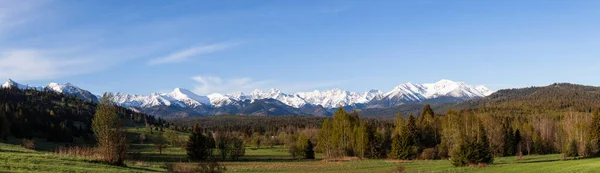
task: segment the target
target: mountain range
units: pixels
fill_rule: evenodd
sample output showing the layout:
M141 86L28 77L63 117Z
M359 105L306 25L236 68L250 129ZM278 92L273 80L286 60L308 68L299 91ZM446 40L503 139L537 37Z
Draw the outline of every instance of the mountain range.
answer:
M115 93L113 98L115 104L123 107L161 117L175 117L198 116L231 114L238 115L305 115L328 116L338 107L343 107L347 109L374 109L389 108L404 105L426 103L456 103L488 96L494 92L483 86L475 86L464 83L447 80L441 80L434 83L421 84L405 83L395 87L390 91L385 93L379 90L372 90L362 93L336 89L321 91L317 90L310 92L299 92L291 94L285 93L277 89L272 89L267 91L255 90L248 94L242 93L221 94L217 93L204 96L198 95L187 89L177 88L169 93L155 93L148 95L135 95L123 93ZM1 88L7 88L16 87L20 89L26 89L47 90L74 96L87 101L97 102L99 97L87 91L69 83L62 84L51 83L44 87L35 87L21 84L9 79Z

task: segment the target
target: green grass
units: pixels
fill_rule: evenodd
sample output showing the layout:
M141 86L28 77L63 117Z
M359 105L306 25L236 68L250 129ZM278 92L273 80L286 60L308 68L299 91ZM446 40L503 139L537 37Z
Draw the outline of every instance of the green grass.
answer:
M265 147L258 149L249 146L246 150L246 156L241 157L239 161L230 161L220 162L227 168L227 172L252 172L256 173L263 172L302 172L331 173L335 172L352 173L367 172L371 173L378 172L391 172L401 164L407 172L529 172L533 173L576 172L600 172L600 158L563 161L560 155L556 154L550 155L542 155L526 156L521 160L517 160L513 157L506 157L496 158L494 164L483 168L467 167L455 167L447 160L416 161L378 160L367 160L349 159L345 161L326 161L321 154L316 154L317 160L305 160L293 159L287 152L287 148L280 146L271 147ZM183 162L187 161L185 151L177 147L168 147L160 155L152 144L131 144L130 148L131 152L139 152L141 157L128 160L126 163L128 167L111 166L88 159L68 156L59 156L49 151L56 147L56 144L44 142L40 140L35 143L41 151L27 150L18 145L19 140L11 139L8 144L0 143L0 172L92 172L96 173L111 172L167 172L163 167L166 162ZM133 135L140 133L143 129L127 129ZM180 135L185 138L185 133Z
M134 165L127 167L118 167L94 162L94 161L81 158L64 156L60 156L47 152L42 152L25 149L17 145L0 143L0 172L66 172L64 173L73 172L73 173L80 172L112 173L115 172L156 172L162 170L142 167L138 167Z

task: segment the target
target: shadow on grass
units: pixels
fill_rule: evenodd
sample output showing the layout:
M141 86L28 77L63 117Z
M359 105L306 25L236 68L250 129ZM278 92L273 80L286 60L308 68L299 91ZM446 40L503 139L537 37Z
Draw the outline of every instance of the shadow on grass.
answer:
M22 154L29 153L33 153L31 152L22 151L18 150L4 149L0 149L0 152L15 153L24 153Z
M113 166L128 169L141 171L154 172L161 172L159 171L153 170L148 168L136 167L130 167L126 165L118 166L120 165L113 165L106 163L102 161L96 160L88 160L85 162L96 164L103 164L109 166Z
M563 160L561 159L547 159L541 160L534 158L526 158L528 159L516 160L512 162L494 163L495 165L499 165L516 164L521 164L533 163L537 163L554 162Z
M228 162L286 162L290 163L295 162L305 162L309 160L307 159L295 159L287 157L274 157L270 155L253 155L249 156L245 156L235 160L227 159L223 161ZM319 159L313 159L313 161L319 161Z
M167 154L149 153L145 153L140 156L136 158L136 157L131 158L131 160L137 160L149 162L179 162L186 161L188 160L186 156L185 155L175 154Z

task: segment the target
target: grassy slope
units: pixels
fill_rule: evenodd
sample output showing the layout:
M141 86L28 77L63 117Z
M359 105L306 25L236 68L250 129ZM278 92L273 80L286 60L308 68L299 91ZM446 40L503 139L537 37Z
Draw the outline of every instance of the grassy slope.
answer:
M107 172L105 173L132 172L156 172L153 169L133 166L127 167L119 167L96 163L85 159L75 157L59 156L52 153L36 151L25 149L17 145L7 144L0 143L0 172L93 172L100 173Z

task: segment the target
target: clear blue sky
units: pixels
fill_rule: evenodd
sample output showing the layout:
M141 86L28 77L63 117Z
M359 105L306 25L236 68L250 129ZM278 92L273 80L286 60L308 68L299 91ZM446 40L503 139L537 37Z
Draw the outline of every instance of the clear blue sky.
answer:
M551 84L555 82L569 82L590 85L600 85L600 36L600 1L591 0L571 1L554 0L506 1L479 0L435 1L323 1L319 0L285 1L240 0L230 1L104 0L100 1L80 0L51 1L0 0L0 79L10 78L25 84L44 85L50 82L69 82L96 93L107 91L140 94L169 91L176 87L188 88L202 94L217 92L250 91L254 89L279 88L285 92L338 88L362 92L372 88L388 91L398 84L406 82L425 83L445 79L485 85L492 89Z

